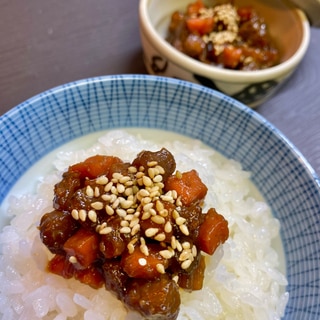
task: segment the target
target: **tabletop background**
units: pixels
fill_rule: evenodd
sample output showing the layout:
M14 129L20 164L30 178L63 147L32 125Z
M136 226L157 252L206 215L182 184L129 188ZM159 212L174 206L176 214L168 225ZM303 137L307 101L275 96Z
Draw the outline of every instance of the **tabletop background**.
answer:
M138 8L140 0L66 0L1 0L0 5L0 115L29 98L43 91L67 82L95 76L117 74L147 74L143 64L139 30ZM300 151L320 176L320 32L320 28L311 28L311 39L307 54L295 73L271 99L259 107L257 111L279 129Z

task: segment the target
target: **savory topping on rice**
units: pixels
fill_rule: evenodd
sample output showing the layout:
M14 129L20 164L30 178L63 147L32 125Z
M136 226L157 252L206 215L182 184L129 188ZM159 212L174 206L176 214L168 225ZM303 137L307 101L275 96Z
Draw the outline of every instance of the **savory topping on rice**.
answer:
M253 70L264 69L275 65L279 63L279 52L268 31L268 27L263 17L251 6L237 7L231 3L223 1L212 7L205 6L202 0L198 0L193 3L189 4L184 12L177 11L172 14L167 39L175 48L189 56L205 63L236 70Z
M184 172L177 171L174 157L167 149L163 148L157 152L143 151L130 163L124 162L118 157L99 155L93 156L80 163L70 166L54 189L53 211L42 215L39 228L41 240L54 255L48 264L48 270L65 278L74 278L95 288L105 287L116 295L128 307L151 319L176 319L179 312L180 300L179 287L189 291L202 289L205 266L205 254L212 255L220 244L229 238L228 222L212 208L205 212L201 211L207 191L196 170Z

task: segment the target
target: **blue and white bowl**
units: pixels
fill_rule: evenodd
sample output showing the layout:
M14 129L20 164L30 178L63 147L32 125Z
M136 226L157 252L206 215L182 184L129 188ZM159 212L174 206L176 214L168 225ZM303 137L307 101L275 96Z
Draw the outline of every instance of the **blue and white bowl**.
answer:
M225 156L240 161L244 169L252 172L252 179L273 210L274 215L281 221L281 237L285 251L286 271L290 296L286 311L285 319L320 319L320 309L319 305L320 289L319 283L320 275L320 180L300 153L279 131L253 110L222 94L202 86L179 80L152 76L122 75L88 79L63 85L38 95L17 106L0 118L0 207L3 207L6 198L21 176L25 174L29 168L55 149L75 139L103 130L127 127L160 129L199 139ZM2 224L6 223L3 212L0 217Z

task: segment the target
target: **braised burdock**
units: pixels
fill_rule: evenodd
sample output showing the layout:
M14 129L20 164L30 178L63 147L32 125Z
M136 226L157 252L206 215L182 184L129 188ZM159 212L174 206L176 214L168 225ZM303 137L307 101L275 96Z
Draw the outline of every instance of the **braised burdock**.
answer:
M206 212L202 211L203 203L208 190L201 180L196 170L181 172L177 170L174 157L167 149L163 148L157 152L143 151L129 164L116 157L100 155L93 156L80 163L74 164L64 173L60 182L55 185L54 192L53 211L42 216L39 227L41 240L54 255L48 264L48 270L65 278L74 278L95 288L105 287L116 295L128 307L137 311L147 319L176 319L179 313L180 301L179 288L190 290L201 290L204 278L205 260L203 253L212 255L218 246L226 241L229 235L228 222L212 208Z

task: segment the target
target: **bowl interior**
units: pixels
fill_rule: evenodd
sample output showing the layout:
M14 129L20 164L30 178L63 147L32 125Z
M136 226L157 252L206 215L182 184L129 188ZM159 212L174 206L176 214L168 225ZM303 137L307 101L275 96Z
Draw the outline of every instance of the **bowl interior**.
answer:
M261 16L264 17L269 27L270 33L281 53L281 62L288 60L297 50L302 42L303 30L301 18L297 10L287 0L271 0L267 1L259 0L255 0L253 4L251 0L235 0L234 3L237 6L252 6L257 9ZM151 23L162 38L165 39L167 34L167 30L172 13L177 10L184 10L189 3L194 2L191 0L177 0L173 1L169 0L147 0L147 9ZM209 5L210 5L210 1L203 1Z
M60 146L77 138L96 132L115 128L136 127L159 129L170 131L201 140L227 157L240 161L244 169L252 172L252 179L280 221L282 230L281 235L286 257L286 265L290 296L285 319L304 319L308 316L313 319L320 315L318 306L319 288L316 284L319 280L319 270L320 250L318 245L320 230L319 214L320 210L320 181L302 156L280 132L255 112L236 101L215 91L191 83L173 79L149 76L125 75L89 79L64 85L41 94L21 104L0 118L0 182L0 207L1 211L4 200L17 180L34 164L47 154Z

